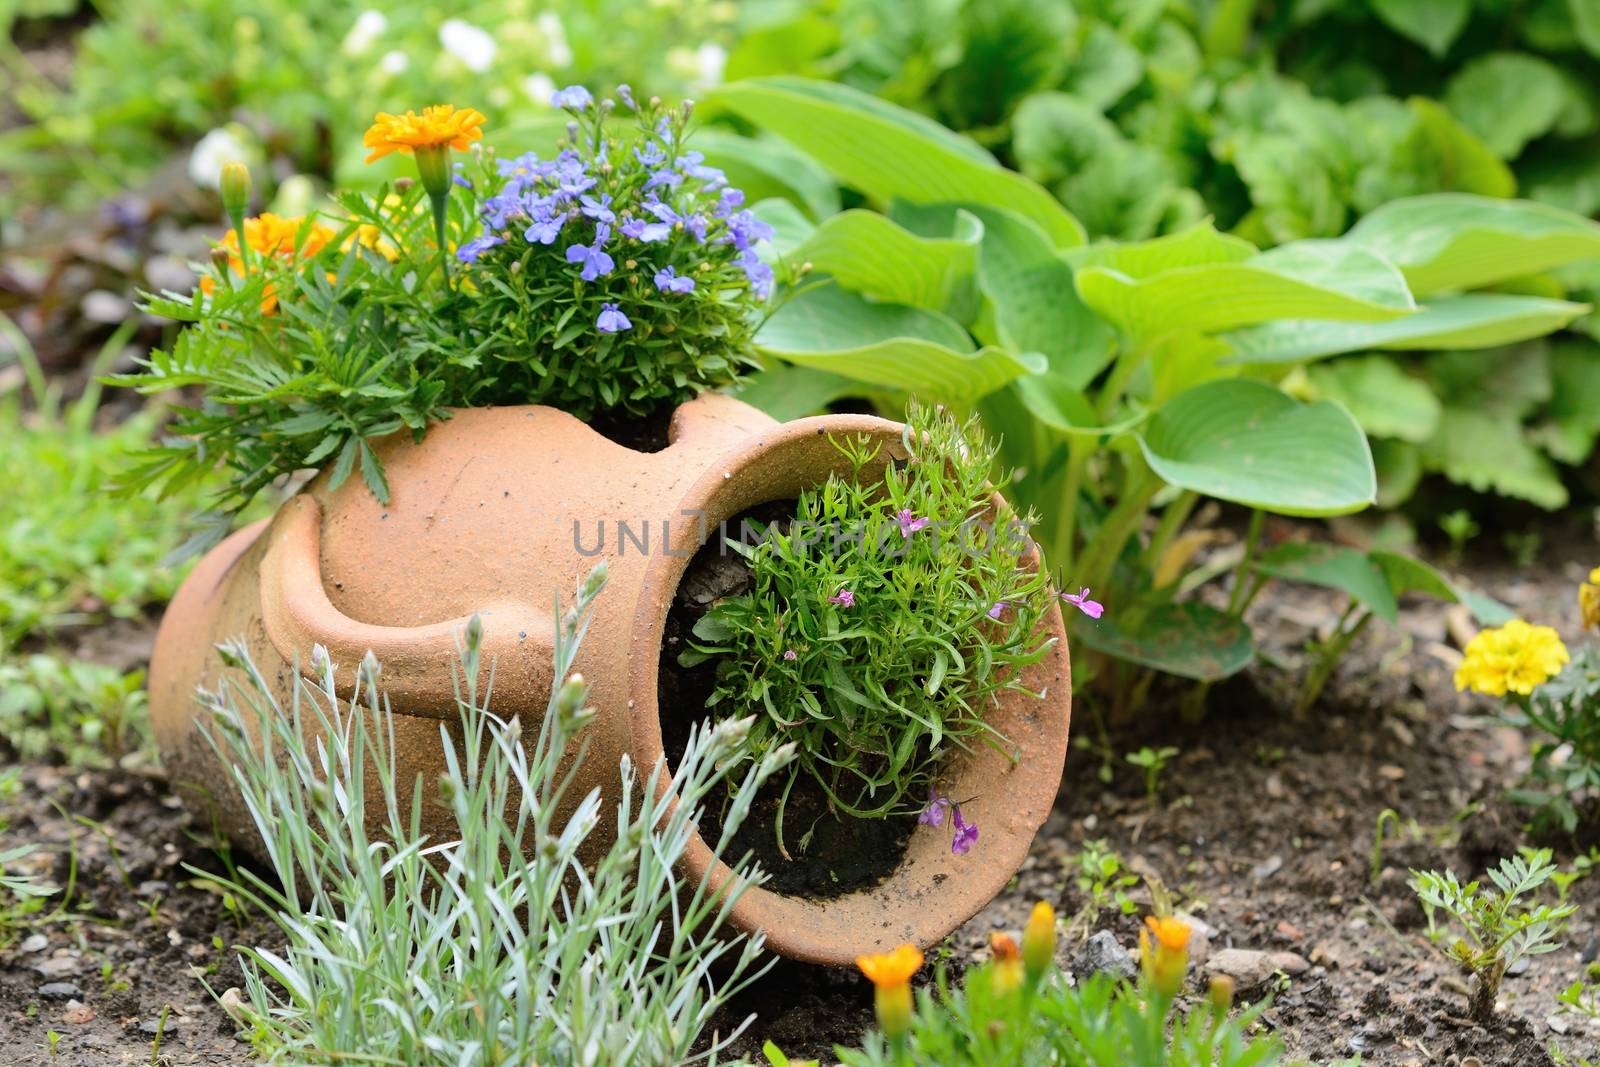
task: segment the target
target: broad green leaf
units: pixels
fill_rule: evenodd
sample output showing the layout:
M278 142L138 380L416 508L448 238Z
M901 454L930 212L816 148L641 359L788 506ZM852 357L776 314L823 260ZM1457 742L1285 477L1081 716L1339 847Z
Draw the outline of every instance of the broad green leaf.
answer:
M859 382L842 376L804 366L781 365L772 369L760 371L745 378L735 393L738 399L757 408L781 422L822 412L832 403L846 397L857 395L863 390Z
M1446 291L1469 289L1544 271L1575 261L1600 256L1600 224L1562 210L1525 200L1503 200L1456 193L1441 193L1404 199L1384 205L1359 221L1342 240L1369 249L1398 265L1418 298Z
M1323 543L1299 544L1279 545L1262 554L1255 564L1256 570L1269 576L1343 591L1385 620L1393 622L1399 617L1396 597L1384 572L1367 554L1351 548Z
M1226 335L1236 354L1232 361L1256 363L1294 362L1343 353L1377 349L1399 351L1492 347L1542 336L1566 325L1588 310L1586 305L1542 298L1478 293L1431 299L1415 314L1383 322L1341 322L1298 320L1270 322Z
M876 212L857 209L833 216L822 223L794 253L795 259L810 261L817 272L832 275L839 284L878 300L945 312L958 319L969 317L974 307L979 244L984 234L983 224L969 212L956 212L952 237L926 237L915 234Z
M743 27L737 43L728 55L722 77L728 81L761 76L805 71L837 48L841 32L840 22L814 12L807 12L791 18Z
M1058 248L1083 244L1083 228L1046 190L1019 174L1007 170L985 151L927 118L846 86L791 77L773 77L728 84L714 91L712 98L750 121L781 136L810 155L842 181L884 204L899 198L916 204L967 201L1013 210L1039 225Z
M1423 471L1418 445L1395 438L1379 438L1370 440L1377 480L1376 504L1379 508L1388 510L1396 508L1411 498L1420 482Z
M755 203L751 209L752 213L773 227L775 235L768 241L758 246L762 258L770 261L792 258L796 249L814 232L815 226L790 199L772 198Z
M1539 443L1557 460L1571 464L1582 464L1593 452L1600 429L1600 345L1588 338L1568 337L1554 342L1550 355L1552 390L1544 421L1534 432Z
M840 205L838 190L830 175L808 156L777 138L751 138L713 127L695 130L693 145L705 154L707 163L723 170L728 176L729 184L743 191L751 203L771 197L781 197L796 203L812 221L821 221L838 212Z
M1019 354L991 347L974 351L970 337L958 324L938 313L900 305L872 303L859 295L834 284L823 284L790 298L769 318L755 337L758 350L786 361L881 386L921 393L932 399L963 403L981 396L1022 375L1043 371L1046 360L1035 353Z
M1471 12L1471 0L1373 0L1373 8L1382 20L1397 32L1423 46L1436 57L1442 57L1465 27Z
M1412 592L1466 605L1481 625L1500 625L1514 617L1514 613L1504 605L1492 598L1460 588L1428 564L1412 557L1388 551L1374 550L1368 555L1381 568L1395 596L1400 597Z
M1019 378L1012 386L1025 408L1038 422L1060 433L1079 436L1110 437L1126 432L1141 424L1148 416L1147 412L1137 411L1110 424L1102 425L1085 394L1064 384L1058 377L1049 373Z
M1087 28L1076 59L1061 86L1074 97L1103 112L1108 110L1139 83L1144 75L1144 62L1139 51L1112 28L1097 20Z
M1078 269L1101 266L1137 280L1143 280L1166 271L1189 267L1243 262L1258 254L1256 246L1241 238L1218 232L1209 219L1175 234L1134 242L1109 242L1096 244L1070 254L1071 261Z
M1444 95L1445 105L1503 159L1514 160L1527 142L1550 132L1568 105L1571 92L1557 67L1545 60L1527 53L1495 52L1480 56L1461 67L1449 82Z
M1160 604L1134 610L1137 622L1130 626L1118 621L1114 609L1098 620L1075 619L1072 630L1072 638L1085 646L1115 658L1203 682L1218 681L1239 672L1256 657L1251 631L1242 621L1198 601L1173 604Z
M1600 0L1567 0L1568 7L1578 40L1590 55L1600 58Z
M1510 417L1520 423L1550 400L1553 390L1548 344L1540 339L1517 346L1491 350L1456 350L1429 354L1425 361L1426 375L1443 404L1448 407Z
M1369 355L1336 360L1309 369L1309 379L1319 398L1335 401L1347 408L1370 436L1398 438L1413 442L1424 441L1433 434L1440 415L1441 403L1425 383L1405 373L1394 360L1379 355Z
M1269 384L1243 378L1207 382L1173 398L1156 412L1138 438L1148 464L1166 482L1195 492L1281 514L1319 516L1356 512L1372 503L1376 492L1374 468L1365 436L1349 413L1333 403L1301 404Z
M1148 337L1176 331L1207 333L1232 330L1273 320L1307 318L1367 321L1390 319L1409 313L1413 306L1402 276L1385 258L1335 241L1303 241L1271 250L1241 262L1217 262L1163 271L1141 279L1110 267L1090 267L1077 272L1077 289L1087 304L1133 336Z
M1440 472L1452 481L1477 490L1525 500L1551 511L1565 506L1569 496L1550 461L1529 444L1517 419L1507 415L1492 415L1477 411L1445 408L1436 435L1422 445L1424 466Z

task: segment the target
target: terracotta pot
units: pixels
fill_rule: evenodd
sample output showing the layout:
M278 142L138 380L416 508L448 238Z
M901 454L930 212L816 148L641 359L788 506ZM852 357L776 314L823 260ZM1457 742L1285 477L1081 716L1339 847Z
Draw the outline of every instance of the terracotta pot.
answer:
M206 797L221 827L243 841L255 840L252 824L196 724L195 687L214 688L225 671L213 645L243 636L261 673L286 701L296 668L306 672L314 642L330 650L345 695L364 652L376 653L394 709L399 780L436 779L444 767L438 729L456 723L451 671L459 630L475 612L483 619L485 661L495 662L494 708L500 715L542 716L550 690L554 595L569 599L578 578L605 557L611 574L578 660L598 712L574 798L597 786L611 790L622 753L648 768L664 753L656 695L659 653L668 608L690 558L709 530L756 504L789 498L847 467L828 435L863 432L883 439L886 453L901 454L899 425L864 415L823 416L779 424L747 405L710 393L675 411L666 450L647 454L610 442L564 411L534 406L462 410L431 428L420 444L401 433L378 443L392 489L391 503L381 506L355 477L335 491L322 474L268 520L235 533L202 560L174 598L157 637L149 677L156 738L175 782ZM981 840L968 856L952 856L946 834L915 832L900 867L879 885L824 902L749 890L730 916L735 927L766 930L769 946L790 957L833 965L907 941L929 947L970 917L1008 883L1054 802L1067 743L1071 675L1061 615L1053 609L1046 621L1058 644L1024 679L1046 699L1009 693L990 719L1018 754L1016 763L985 746L962 758L947 777L951 795L975 798L963 810L981 825ZM723 880L729 874L698 836L689 850L685 874ZM446 834L448 811L428 811L426 831Z

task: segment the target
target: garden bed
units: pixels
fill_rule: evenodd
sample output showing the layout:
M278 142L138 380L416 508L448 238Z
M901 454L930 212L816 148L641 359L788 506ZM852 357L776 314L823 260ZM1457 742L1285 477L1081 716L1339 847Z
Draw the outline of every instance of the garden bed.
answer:
M1103 840L1135 877L1157 876L1175 895L1177 906L1203 923L1211 967L1225 948L1294 954L1306 969L1242 994L1275 996L1261 1023L1281 1035L1291 1055L1325 1063L1360 1053L1364 1064L1480 1063L1488 1067L1546 1064L1551 1040L1570 1054L1594 1056L1600 1045L1578 1017L1558 1015L1556 998L1600 947L1592 910L1600 882L1581 878L1569 892L1580 908L1562 948L1507 979L1502 991L1504 1011L1493 1031L1468 1023L1456 973L1426 944L1421 911L1406 884L1407 868L1451 869L1470 878L1526 842L1523 812L1501 798L1526 761L1525 742L1454 691L1446 610L1433 602L1404 609L1400 629L1374 629L1353 649L1321 704L1300 721L1287 713L1281 674L1260 668L1214 690L1205 722L1181 724L1173 691L1159 692L1136 724L1111 732L1114 781L1101 785L1093 719L1080 709L1060 800L1013 885L934 954L960 967L985 957L992 928L1020 929L1034 900L1047 899L1069 920L1091 904L1073 877L1086 842ZM69 918L42 925L0 952L0 1063L40 1063L56 1031L63 1063L112 1063L149 1056L165 1010L160 1050L174 1064L243 1063L249 1050L200 981L220 992L240 982L233 945L275 945L273 928L238 913L184 869L223 870L206 834L151 771L82 771L36 765L4 806L11 825L0 846L39 841L48 849L41 872L61 886L77 871ZM782 962L726 1011L725 1024L758 1014L740 1048L752 1056L768 1038L790 1053L828 1058L835 1042L853 1042L871 1023L871 989L858 974ZM1577 628L1572 592L1587 550L1580 538L1552 539L1538 568L1517 571L1491 560L1469 563L1462 576L1527 616ZM1337 613L1332 597L1279 583L1257 602L1251 617L1276 655L1293 655L1303 638ZM1141 907L1127 916L1112 909L1077 920L1058 951L1064 964L1081 954L1085 938L1104 929L1130 947L1149 899L1141 884L1126 891ZM1180 749L1160 781L1160 804L1147 800L1140 775L1120 757L1147 742ZM1375 827L1384 809L1397 811L1404 826L1387 832L1379 880L1368 877ZM1573 842L1556 845L1563 868L1577 855Z

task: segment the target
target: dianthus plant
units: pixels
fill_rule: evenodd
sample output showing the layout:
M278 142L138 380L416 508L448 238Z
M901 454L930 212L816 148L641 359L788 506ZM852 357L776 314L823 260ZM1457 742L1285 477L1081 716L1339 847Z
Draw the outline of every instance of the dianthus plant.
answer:
M419 437L452 408L531 403L553 404L586 420L609 409L639 415L733 381L744 364L773 280L759 251L772 230L745 207L743 194L684 143L691 108L636 102L624 86L618 93L633 122L621 121L617 105L572 86L554 97L571 114L566 134L549 153L505 159L477 146L451 170L448 152L465 144L453 108L430 108L421 116L382 115L368 138L382 152L430 144L417 152L421 182L403 181L372 194L341 194L328 211L295 219L262 214L227 232L193 292L148 298L145 309L187 324L169 350L152 352L141 372L114 379L148 393L180 388L197 390L201 403L176 415L169 443L146 454L131 482L176 487L222 465L232 477L214 506L235 513L258 491L293 470L329 465L336 484L358 469L375 495L386 501L389 489L372 439L402 430Z
M1042 658L1050 643L1040 626L1053 596L1046 576L1023 559L1030 547L1025 520L993 502L994 447L980 436L975 421L963 424L939 409L913 407L904 440L909 462L888 461L877 445L858 438L834 439L852 471L801 493L793 523L773 523L753 544L727 543L746 557L752 572L749 592L722 600L695 626L696 646L684 655L686 664L717 657L717 684L709 703L725 715L756 715L750 738L759 754L794 741L798 753L783 792L784 802L802 775L820 784L836 814L865 818L940 809L939 774L948 757L976 743L1006 744L985 718L1001 693L1022 690L1021 668ZM785 837L780 804L776 833Z

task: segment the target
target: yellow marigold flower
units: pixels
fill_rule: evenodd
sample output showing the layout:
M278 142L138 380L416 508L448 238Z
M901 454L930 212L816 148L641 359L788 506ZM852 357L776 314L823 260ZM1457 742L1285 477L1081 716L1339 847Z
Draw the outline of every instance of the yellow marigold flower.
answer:
M857 965L862 972L875 986L875 1013L881 1030L892 1042L899 1043L910 1028L913 1004L909 980L920 968L924 959L923 953L912 944L904 944L890 952L864 955L857 958Z
M480 127L487 120L482 113L472 108L458 109L447 103L424 108L420 115L409 109L403 116L379 112L363 139L364 146L372 150L365 162L370 163L396 152L412 155L417 149L444 148L463 151L482 136Z
M857 958L857 966L874 985L880 987L904 984L920 969L924 960L924 954L910 943L902 945L890 952L864 955Z
M1181 991L1188 964L1188 947L1191 931L1187 923L1174 917L1158 917L1146 917L1146 929L1140 930L1140 945L1141 967L1148 983L1157 994L1170 999Z
M334 238L336 232L324 225L314 222L301 240L300 233L304 217L282 217L269 212L244 220L244 244L259 263L271 261L287 264L316 255ZM241 275L246 272L238 230L229 229L218 248L227 255L228 269ZM271 314L277 306L275 288L269 284L264 293L261 309L264 314ZM215 279L205 276L201 281L201 290L209 296L215 289Z
M352 235L345 240L341 247L341 251L347 251L357 243L382 255L388 262L393 263L398 259L399 253L395 245L384 236L380 227L374 224L359 224Z
M1057 941L1056 912L1047 902L1039 901L1035 905L1023 933L1022 952L1029 980L1037 982L1048 970L1053 963Z
M1570 661L1570 656L1556 631L1549 626L1536 626L1515 618L1500 627L1482 630L1469 641L1463 659L1454 676L1456 687L1501 697L1511 692L1525 696L1555 675Z
M1586 628L1600 629L1600 566L1590 572L1587 582L1581 583L1579 589L1579 600L1582 623Z

